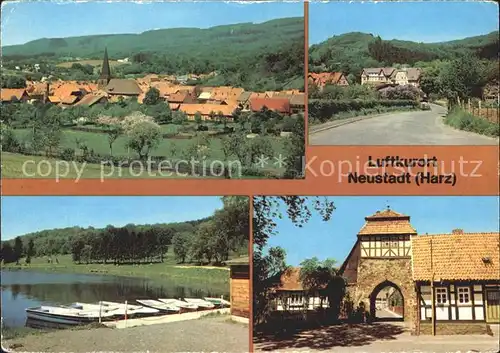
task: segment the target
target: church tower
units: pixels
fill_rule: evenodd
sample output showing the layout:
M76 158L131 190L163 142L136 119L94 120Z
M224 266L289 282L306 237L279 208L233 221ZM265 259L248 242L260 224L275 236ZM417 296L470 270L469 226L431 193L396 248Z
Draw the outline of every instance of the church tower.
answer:
M102 66L101 73L97 81L99 88L103 88L106 87L109 82L111 78L109 61L108 57L107 48L105 48L103 62Z

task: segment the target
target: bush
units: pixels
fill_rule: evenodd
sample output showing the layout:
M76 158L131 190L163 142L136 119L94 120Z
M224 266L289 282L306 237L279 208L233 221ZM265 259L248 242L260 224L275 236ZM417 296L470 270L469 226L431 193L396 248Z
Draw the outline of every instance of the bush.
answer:
M414 100L378 100L374 99L370 100L362 100L358 99L348 100L330 100L318 99L318 100L309 100L309 116L314 119L316 119L321 122L324 122L331 119L332 117L341 113L356 111L362 113L368 111L374 112L381 107L384 112L388 108L392 109L397 108L417 108L419 103Z
M207 131L209 130L208 126L204 125L199 125L197 129L199 131Z
M494 137L500 137L500 126L483 118L474 116L458 107L451 109L445 119L445 123L449 125L458 129L473 132L484 135Z
M73 161L75 158L75 150L71 148L66 148L61 152L60 157L61 159L67 161Z

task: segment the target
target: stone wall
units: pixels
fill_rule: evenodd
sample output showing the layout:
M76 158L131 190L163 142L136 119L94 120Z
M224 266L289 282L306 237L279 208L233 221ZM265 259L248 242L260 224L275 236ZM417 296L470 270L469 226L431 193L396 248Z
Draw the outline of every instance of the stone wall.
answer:
M442 322L436 322L436 335L466 335L487 334L491 334L491 330L486 323L472 323ZM423 321L420 325L420 335L432 335L432 324L427 322L423 323Z
M349 292L354 301L355 305L364 302L366 308L373 313L375 309L370 307L370 299L372 295L376 295L373 290L384 288L378 286L385 282L394 284L400 290L404 300L404 319L413 332L416 328L417 310L417 300L413 280L412 282L411 262L410 258L404 259L367 259L361 258L359 262L356 288L349 288Z

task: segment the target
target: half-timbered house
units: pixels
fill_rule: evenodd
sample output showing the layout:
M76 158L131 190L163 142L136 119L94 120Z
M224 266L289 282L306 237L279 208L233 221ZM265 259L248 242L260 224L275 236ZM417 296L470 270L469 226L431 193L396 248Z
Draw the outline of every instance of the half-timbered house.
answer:
M419 307L420 322L430 322L433 316L433 310L437 323L453 322L466 323L477 322L500 323L500 269L499 265L500 243L500 233L465 233L460 230L456 230L451 234L427 235L418 236L412 239L412 255L413 278L416 285Z

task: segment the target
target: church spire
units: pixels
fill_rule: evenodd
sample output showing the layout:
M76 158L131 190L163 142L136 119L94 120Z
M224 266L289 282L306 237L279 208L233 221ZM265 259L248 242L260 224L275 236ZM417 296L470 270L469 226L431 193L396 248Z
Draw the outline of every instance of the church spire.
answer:
M109 61L108 57L107 48L105 48L103 62L102 66L101 73L97 82L99 86L106 86L109 82L111 78Z

